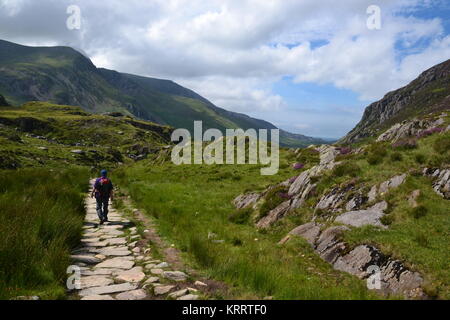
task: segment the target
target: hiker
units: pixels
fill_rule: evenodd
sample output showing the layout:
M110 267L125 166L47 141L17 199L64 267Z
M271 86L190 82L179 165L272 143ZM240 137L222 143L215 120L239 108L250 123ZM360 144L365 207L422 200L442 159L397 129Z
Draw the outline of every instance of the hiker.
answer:
M102 169L101 173L101 177L97 178L94 184L93 190L91 196L91 198L95 196L97 204L96 208L98 216L100 220L100 224L103 224L104 222L108 222L108 211L109 199L113 200L113 185L111 181L107 176L107 171Z

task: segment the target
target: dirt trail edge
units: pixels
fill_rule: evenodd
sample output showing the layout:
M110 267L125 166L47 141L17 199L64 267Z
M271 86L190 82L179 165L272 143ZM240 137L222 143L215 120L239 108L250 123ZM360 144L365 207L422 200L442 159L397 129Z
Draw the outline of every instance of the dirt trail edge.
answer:
M96 201L88 196L85 199L87 212L83 228L83 233L80 246L72 252L73 265L79 267L81 278L75 281L76 287L71 293L76 298L83 300L157 300L166 299L189 300L205 299L203 292L207 290L208 285L199 281L194 281L190 275L185 272L171 269L171 265L167 262L152 258L151 250L146 239L139 234L136 226L133 222L126 218L124 213L111 207L108 217L110 221L100 226L96 211Z

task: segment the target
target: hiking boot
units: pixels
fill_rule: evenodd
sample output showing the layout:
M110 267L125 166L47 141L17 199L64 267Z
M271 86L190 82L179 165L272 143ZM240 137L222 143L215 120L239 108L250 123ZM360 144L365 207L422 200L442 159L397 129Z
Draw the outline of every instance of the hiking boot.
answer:
M100 218L100 223L98 224L103 225L105 221L106 220L101 219Z

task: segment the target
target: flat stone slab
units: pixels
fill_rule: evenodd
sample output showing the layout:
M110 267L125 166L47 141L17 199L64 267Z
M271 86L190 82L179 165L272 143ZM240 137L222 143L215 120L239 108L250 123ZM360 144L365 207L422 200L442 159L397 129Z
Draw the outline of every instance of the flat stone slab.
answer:
M136 284L126 283L121 284L111 285L99 287L95 287L82 290L79 293L80 296L89 296L106 294L121 293L119 292L129 291L137 289L138 285Z
M98 238L94 238L90 237L92 238L83 238L79 241L83 243L96 242L100 241L100 238L96 237Z
M367 225L371 225L385 228L387 227L382 224L380 219L384 216L384 212L375 207L379 205L375 205L373 209L353 211L347 212L339 216L335 220L335 222L343 223L344 224L355 227L361 227Z
M81 273L82 276L87 276L106 275L111 275L116 274L123 271L123 269L105 268L95 268L91 270L82 270Z
M163 295L168 293L176 286L171 285L167 285L165 286L158 286L154 287L154 294L157 295Z
M145 274L142 271L142 267L134 267L132 269L118 273L115 279L119 282L131 282L135 283L136 282L140 282L145 278Z
M168 297L175 299L185 295L189 294L189 290L187 289L182 289L177 291L176 291L169 294Z
M100 262L101 262L101 260L90 255L71 255L70 257L73 261L88 264L96 264Z
M126 244L127 242L125 238L113 238L109 240L108 241L110 245L115 245Z
M121 293L116 296L116 300L141 300L146 298L147 297L147 293L142 289L138 289L136 290L135 290L124 292Z
M165 278L170 280L179 282L184 281L187 279L187 275L183 272L177 271L164 271L162 275Z
M81 289L85 289L93 287L98 287L107 286L114 283L114 281L110 278L104 276L100 276L96 275L98 276L90 276L82 277L81 280Z
M131 255L131 252L127 250L122 250L105 248L105 249L102 250L98 252L106 256L113 256L120 257L127 256Z
M154 267L156 268L165 268L169 267L169 264L166 262L163 262L159 263L159 264Z
M117 257L109 259L108 259L96 265L97 268L108 268L127 269L131 269L135 264L135 262L129 259L128 259L121 257Z
M83 300L99 301L102 300L116 300L109 295L92 295L90 296L86 296L80 299Z
M149 277L145 282L145 284L149 284L156 283L160 281L159 277Z
M197 295L191 294L189 294L178 298L177 300L198 300L199 296Z
M159 275L163 274L164 270L160 269L156 269L158 268L154 269L151 269L150 272L155 275Z

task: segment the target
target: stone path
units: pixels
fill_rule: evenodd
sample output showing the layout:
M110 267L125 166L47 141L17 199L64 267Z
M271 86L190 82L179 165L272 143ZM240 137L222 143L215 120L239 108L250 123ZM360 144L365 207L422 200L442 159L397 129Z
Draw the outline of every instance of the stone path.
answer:
M97 216L95 199L87 197L86 202L87 212L83 229L83 234L80 247L72 252L73 264L79 266L81 271L80 289L75 292L82 300L139 300L162 299L197 300L202 296L198 288L185 287L189 276L184 272L170 269L170 265L166 262L155 259L151 256L151 249L139 246L141 238L135 225L114 208L110 208L109 221L103 225L98 224L99 220Z

